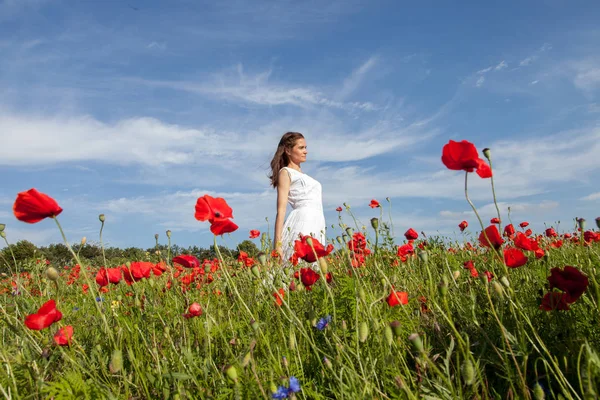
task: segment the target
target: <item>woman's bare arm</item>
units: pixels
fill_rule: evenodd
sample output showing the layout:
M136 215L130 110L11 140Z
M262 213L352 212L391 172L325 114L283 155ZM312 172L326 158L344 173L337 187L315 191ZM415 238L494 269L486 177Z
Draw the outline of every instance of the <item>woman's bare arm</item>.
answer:
M275 244L275 250L279 253L280 257L283 257L282 248L283 227L285 219L289 192L291 184L291 178L288 171L282 168L279 173L277 191L277 212L275 222L275 234L274 238Z

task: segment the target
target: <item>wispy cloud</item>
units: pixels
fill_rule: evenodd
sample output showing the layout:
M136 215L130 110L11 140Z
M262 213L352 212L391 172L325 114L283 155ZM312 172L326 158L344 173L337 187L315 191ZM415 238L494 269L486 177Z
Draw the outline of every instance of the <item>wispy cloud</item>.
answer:
M485 77L484 76L480 76L477 80L475 85L477 86L475 87L481 87L485 81Z
M519 66L522 67L530 66L531 64L539 58L542 53L548 51L552 49L551 45L547 43L545 43L537 50L532 54L526 57L519 62Z
M359 67L352 72L350 76L345 79L342 87L338 95L339 98L344 99L355 91L359 86L363 80L366 74L375 67L379 60L379 56L372 56Z
M600 200L600 192L596 192L583 197L579 200L588 201L593 201Z

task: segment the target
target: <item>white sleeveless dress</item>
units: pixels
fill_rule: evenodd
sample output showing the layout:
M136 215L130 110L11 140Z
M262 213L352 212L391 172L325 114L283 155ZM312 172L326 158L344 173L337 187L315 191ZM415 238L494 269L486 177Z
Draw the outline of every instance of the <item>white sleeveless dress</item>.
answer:
M292 210L285 221L282 234L282 250L286 261L290 259L294 252L294 244L295 240L299 240L299 235L309 235L315 238L326 247L326 237L325 233L326 229L322 201L322 188L320 183L316 180L307 175L289 167L282 168L287 170L291 179L290 189L288 197L288 204L292 206Z

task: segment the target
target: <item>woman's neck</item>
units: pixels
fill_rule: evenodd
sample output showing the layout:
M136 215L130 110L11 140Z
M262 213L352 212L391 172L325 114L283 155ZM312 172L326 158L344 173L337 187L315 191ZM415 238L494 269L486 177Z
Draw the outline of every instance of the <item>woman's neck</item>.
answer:
M300 167L301 166L292 162L291 162L286 166L289 168L295 169L296 170L300 172L302 172Z

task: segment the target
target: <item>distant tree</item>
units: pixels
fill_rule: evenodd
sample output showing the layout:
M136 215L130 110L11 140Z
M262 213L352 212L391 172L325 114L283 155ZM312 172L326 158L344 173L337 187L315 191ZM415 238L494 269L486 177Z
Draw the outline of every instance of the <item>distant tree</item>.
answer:
M54 265L69 265L72 261L72 255L68 249L67 246L61 243L51 244L46 247L40 248L40 251L46 259L47 259Z
M32 243L26 240L22 240L10 246L17 262L23 262L31 259L35 257L37 252L39 252L38 248ZM8 260L13 260L9 249L5 248L3 251L3 257Z
M253 258L257 256L260 250L259 249L252 240L243 240L238 246L239 250L235 256L239 255L240 250L246 252L249 256Z

